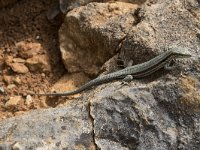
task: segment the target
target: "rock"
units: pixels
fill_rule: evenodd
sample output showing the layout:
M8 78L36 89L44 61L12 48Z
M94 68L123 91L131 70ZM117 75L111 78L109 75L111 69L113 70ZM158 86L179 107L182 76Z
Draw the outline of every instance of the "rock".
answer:
M160 147L163 149L173 149L177 147L177 143L183 138L179 136L180 131L188 135L193 135L196 131L186 131L184 125L186 124L182 122L183 128L176 124L180 121L175 120L177 113L178 108L168 103L169 107L165 106L164 103L157 101L158 98L166 98L166 95L170 97L172 102L177 103L175 102L179 100L179 96L175 94L177 87L174 87L175 77L170 83L166 84L155 83L143 84L139 81L138 82L130 83L128 87L122 86L120 82L112 83L108 84L107 87L102 90L101 86L97 87L94 97L90 98L91 107L90 111L91 115L94 120L95 141L96 141L98 147L102 149L107 149L111 148L111 145L117 149L156 149ZM195 139L190 139L186 145L190 145L190 147L194 147L190 143ZM165 115L172 112L175 118ZM189 117L183 117L182 119L187 120ZM194 142L196 145L197 147L198 143ZM196 120L195 123L200 122ZM190 128L188 125L186 129ZM165 143L169 143L166 146ZM162 79L157 79L160 81ZM163 90L166 89L166 92Z
M180 98L179 105L183 108L181 109L186 110L191 113L196 112L200 112L200 96L199 92L200 86L200 82L194 77L190 76L186 76L182 78L179 83L179 89L182 91L180 95Z
M47 14L47 16L49 20L54 19L61 11L64 15L65 14L71 10L78 7L83 6L92 2L101 2L99 3L106 2L104 3L109 2L113 2L117 1L120 2L124 2L136 4L142 4L147 0L80 0L82 1L78 0L61 0L57 1L57 2Z
M64 15L65 14L71 10L78 7L85 5L91 2L102 2L102 0L80 0L82 1L78 0L59 0L59 2L58 0L56 4L54 4L54 5L47 14L47 18L50 20L54 19L61 11Z
M29 72L28 68L23 64L21 63L14 63L10 64L11 69L15 72L17 73L24 74Z
M69 42L64 44L74 43L67 47L71 53L67 56L74 56L74 61L78 60L75 56L80 53L76 48L88 43L87 39L94 41L94 48L89 44L88 48L97 50L86 53L81 57L90 62L95 52L99 51L100 54L104 52L99 50L98 47L108 48L107 55L111 51L109 58L115 55L113 48L120 50L120 56L128 61L132 57L134 64L146 61L148 59L163 51L165 46L176 44L190 49L194 57L184 60L176 61L177 65L177 69L170 71L159 71L148 77L134 80L127 85L122 85L121 81L117 81L100 85L86 92L80 97L71 101L64 107L51 108L44 110L36 110L22 116L14 117L0 122L0 138L2 143L11 142L17 142L25 149L115 149L123 150L127 149L150 150L160 149L164 150L173 149L199 149L200 143L199 130L200 118L199 107L200 101L199 97L200 85L199 81L200 77L200 61L199 57L200 51L198 30L199 32L199 21L194 14L192 9L198 9L199 1L191 0L187 1L177 0L155 0L157 1L147 0L137 12L133 11L128 11L112 22L112 26L117 28L109 28L111 23L97 25L106 15L104 23L108 20L112 21L112 15L106 11L108 5L112 13L114 5L108 4L89 4L86 6L72 10L66 17L70 26L65 27L67 32L72 33L66 38ZM58 102L56 97L52 97L50 102ZM120 13L123 9L117 9L116 14ZM115 32L120 28L123 32ZM98 60L100 63L101 58L97 58L94 62ZM64 96L62 100L69 100ZM133 21L136 16L137 22ZM103 46L103 41L107 44ZM119 37L115 35L119 33ZM112 41L107 43L104 41Z
M68 11L73 9L77 7L83 6L92 2L102 2L102 0L81 0L83 1L77 0L59 0L60 10L64 13L68 12ZM106 0L108 1L110 0Z
M23 146L21 145L17 142L12 146L12 149L15 150L24 150Z
M32 111L24 115L11 118L4 120L0 122L0 136L1 142L5 143L8 139L3 137L9 137L9 142L13 143L17 141L18 145L23 149L78 149L82 148L89 149L93 150L95 146L93 142L93 138L92 123L88 120L90 120L90 116L86 110L88 109L88 105L86 100L83 100L79 103L75 103L68 107L52 108L44 110L38 110ZM12 134L9 132L12 128Z
M3 74L3 78L6 83L7 84L11 84L13 81L13 77L12 76L4 75Z
M16 85L14 84L9 84L7 87L7 89L11 90L12 89L16 87Z
M25 59L19 58L20 57L14 58L12 57L14 56L6 56L5 59L5 61L8 66L12 63L25 63Z
M18 84L17 85L21 84L21 81L20 76L19 78L18 76L14 78L14 83Z
M41 36L37 35L36 38L36 40L41 40Z
M19 110L13 113L15 114L13 115L17 116L22 115L26 113L25 111L21 111Z
M25 63L25 59L19 58L13 58L12 62L17 63Z
M12 56L8 56L5 58L5 62L7 66L11 67L12 70L17 73L24 74L28 72L29 71L27 67L24 65L25 61L24 59L20 58L13 58Z
M31 96L29 95L26 96L25 104L29 107L32 105L33 101Z
M52 86L51 91L55 91L56 89L56 92L67 91L74 90L82 85L88 81L90 79L83 73L74 73L72 74L68 74L64 75L61 79Z
M12 109L17 108L24 103L24 101L22 97L20 96L12 96L14 97L10 97L8 101L6 102L5 107L12 110Z
M49 61L46 55L39 55L35 56L26 60L26 63L30 71L35 72L39 72L37 71L42 72L49 72L51 67L49 63Z
M126 38L123 42L121 48L121 53L120 55L122 59L129 61L131 58L135 64L143 62L149 59L162 51L167 47L174 44L191 49L191 53L196 53L194 59L198 60L197 55L199 56L199 46L198 42L193 42L199 40L197 36L199 24L199 21L191 14L190 10L186 9L188 5L189 1L184 3L180 0L174 0L169 3L169 1L164 1L158 0L157 2L151 3L151 1L147 1L146 5L143 5L138 15L139 19L143 20L135 26L132 27L129 31ZM190 9L197 9L194 7ZM197 3L199 3L195 0L193 0ZM176 9L180 7L180 10Z
M58 92L56 93L61 92L70 91L74 90L78 88L82 85L88 82L86 81L89 81L89 78L83 73L73 73L71 74L67 74L65 75L58 81L52 86L50 92ZM55 107L55 105L57 105L56 101L57 100L53 101L50 99L51 100L47 101L48 105L52 106L50 107ZM80 97L80 94L75 94L77 95L73 95L68 97L69 99L74 98ZM63 103L62 104L62 105L66 103L69 103L67 102ZM44 93L44 91L41 91L41 93Z
M4 86L0 86L0 94L6 93L5 92L5 91L3 87Z
M126 3L92 3L85 6L74 9L67 14L64 22L60 29L59 33L60 41L60 49L62 54L62 58L66 69L70 72L77 72L81 70L90 75L97 75L103 63L117 53L119 43L121 43L132 26L136 21L134 16L132 15L137 8L137 5Z
M41 51L42 47L40 43L34 43L30 42L32 43L28 43L26 42L23 41L16 43L16 46L18 50L18 53L20 57L25 59L32 58L34 56L35 56Z
M41 73L41 76L44 77L46 76L45 73Z
M10 66L10 65L13 61L14 57L13 59L13 56L7 56L6 55L5 60L6 65Z

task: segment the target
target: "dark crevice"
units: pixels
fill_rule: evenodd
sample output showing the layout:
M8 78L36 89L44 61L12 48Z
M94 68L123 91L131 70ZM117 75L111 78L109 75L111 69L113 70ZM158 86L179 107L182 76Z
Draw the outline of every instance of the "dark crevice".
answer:
M140 12L141 8L140 8L136 9L136 11L134 12L134 16L135 20L133 25L136 26L138 25L136 24L139 24L141 22L142 18L140 15Z
M122 45L122 43L126 40L127 34L119 41L119 43L117 45L116 49L115 47L115 52L120 52Z
M94 145L96 150L99 150L98 146L95 141L95 135L94 128L95 130L94 125L94 121L95 121L92 115L91 114L91 103L89 100L88 107L88 115L91 121L92 125L92 137Z

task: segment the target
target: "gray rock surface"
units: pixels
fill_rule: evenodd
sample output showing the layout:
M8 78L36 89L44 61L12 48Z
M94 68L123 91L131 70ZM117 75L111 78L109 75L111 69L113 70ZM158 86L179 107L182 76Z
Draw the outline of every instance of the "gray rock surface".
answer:
M191 52L196 56L200 56L199 45L199 40L198 36L199 32L199 22L198 18L189 11L188 8L190 5L190 9L197 9L196 7L200 5L197 0L191 0L196 5L192 7L189 3L189 1L184 2L180 0L172 0L166 1L159 0L149 3L148 1L146 5L143 5L137 16L139 21L137 25L131 28L122 44L121 56L125 59L133 59L135 64L142 61L146 60L151 55L159 52L169 45L175 44L180 45L184 47L191 48ZM197 57L192 59L200 59Z
M102 90L94 95L95 98L91 98L91 113L94 121L95 140L99 148L108 149L139 149L144 150L149 149L153 150L182 149L199 149L199 126L197 125L199 122L199 106L198 108L198 112L189 110L184 108L184 104L181 104L181 98L184 94L179 84L180 80L174 79L166 80L162 77L154 81L147 84L136 81L124 87L118 82L112 83ZM114 147L120 144L117 148Z
M132 58L134 64L142 62L163 51L166 46L174 44L189 48L194 57L187 60L177 61L177 69L170 71L160 71L144 79L134 80L128 85L122 85L120 81L104 84L97 87L73 102L69 102L67 106L61 108L42 110L37 110L23 116L9 119L0 123L0 143L7 147L10 142L10 147L17 146L22 148L43 149L94 149L129 150L127 149L150 150L187 149L198 150L200 146L200 63L199 55L200 53L199 22L199 1L195 0L181 1L183 0L150 0L143 4L140 10L135 11L133 4L128 4L116 5L116 3L110 4L104 4L92 3L82 7L73 10L68 13L64 23L60 30L60 37L62 56L65 56L65 64L67 69L72 72L79 71L83 71L89 74L95 74L104 62L120 51L120 55L123 59L128 61ZM95 63L94 67L90 65Z
M16 144L21 147L21 149L64 149L80 149L85 147L92 149L94 147L93 142L93 132L89 114L88 111L88 104L85 102L80 102L78 105L72 104L68 107L64 108L51 109L43 110L37 110L25 115L21 117L11 118L0 123L0 143L5 146L5 142L10 145L10 147L16 146Z

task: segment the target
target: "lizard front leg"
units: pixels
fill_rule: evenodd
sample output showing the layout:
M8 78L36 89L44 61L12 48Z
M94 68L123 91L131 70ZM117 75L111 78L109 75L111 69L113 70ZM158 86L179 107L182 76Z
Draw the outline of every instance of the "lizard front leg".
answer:
M168 70L172 70L176 68L175 63L175 62L176 61L172 60L170 61L164 65L164 69Z

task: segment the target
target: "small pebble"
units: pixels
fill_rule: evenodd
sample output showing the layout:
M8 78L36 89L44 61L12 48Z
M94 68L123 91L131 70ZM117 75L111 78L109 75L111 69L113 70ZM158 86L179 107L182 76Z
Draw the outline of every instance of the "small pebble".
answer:
M40 75L43 77L45 77L45 74L43 73Z
M24 74L28 72L29 72L29 71L25 64L19 63L13 63L9 65L13 71L17 73Z
M18 77L17 76L14 80L15 83L17 84L21 84L21 79Z
M39 36L40 35L36 36L36 40L40 40L42 38Z
M9 84L7 87L7 89L12 89L16 87L16 85L14 84Z
M5 91L3 87L1 85L0 87L0 92L2 95Z
M13 80L12 76L10 76L4 75L3 78L6 84L10 84L14 81Z
M17 142L18 143L15 143L12 147L13 150L23 150L25 149L21 146L23 145L21 145Z
M9 108L16 107L24 102L23 101L23 100L21 96L12 96L14 97L10 97L8 101L6 102L5 107Z
M28 96L27 94L25 103L28 107L29 106L33 103L32 98L29 94Z

